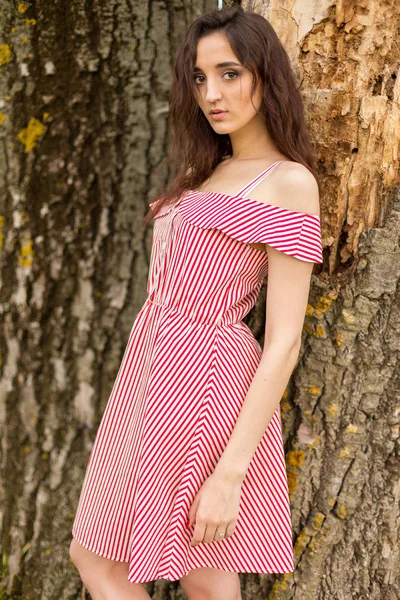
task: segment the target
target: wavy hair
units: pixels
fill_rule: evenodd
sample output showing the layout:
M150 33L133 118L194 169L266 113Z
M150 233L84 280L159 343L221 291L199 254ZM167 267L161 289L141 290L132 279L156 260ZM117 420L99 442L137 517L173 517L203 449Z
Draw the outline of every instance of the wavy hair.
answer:
M291 160L303 164L316 176L315 158L307 130L302 99L293 73L288 55L269 21L259 14L245 10L237 5L208 13L197 18L188 28L174 59L172 79L169 94L169 130L171 137L171 150L166 162L176 164L177 172L154 210L148 209L143 222L146 227L161 207L178 199L185 191L194 190L209 177L223 158L232 152L229 134L218 134L213 130L196 101L196 86L193 75L197 52L197 44L201 37L214 32L223 32L227 37L234 53L242 64L253 74L251 95L252 99L260 80L263 88L260 112L264 118L267 130L276 147Z

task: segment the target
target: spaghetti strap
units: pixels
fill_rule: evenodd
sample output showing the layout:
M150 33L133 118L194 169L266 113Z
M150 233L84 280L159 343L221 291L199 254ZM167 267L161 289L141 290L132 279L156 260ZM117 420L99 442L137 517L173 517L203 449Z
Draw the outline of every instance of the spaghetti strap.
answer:
M275 167L283 161L277 161L268 167L247 184L237 193L235 197L243 197L247 194L251 192L258 184L270 174Z

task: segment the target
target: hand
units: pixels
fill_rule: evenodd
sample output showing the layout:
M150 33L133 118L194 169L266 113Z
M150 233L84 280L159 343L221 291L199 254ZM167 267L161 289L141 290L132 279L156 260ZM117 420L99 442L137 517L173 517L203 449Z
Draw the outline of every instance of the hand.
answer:
M190 544L194 546L202 542L222 541L233 534L238 518L240 503L240 497L241 485L218 477L214 473L205 480L194 499L189 512L189 526L195 525L194 533ZM224 537L218 535L219 531L225 533Z

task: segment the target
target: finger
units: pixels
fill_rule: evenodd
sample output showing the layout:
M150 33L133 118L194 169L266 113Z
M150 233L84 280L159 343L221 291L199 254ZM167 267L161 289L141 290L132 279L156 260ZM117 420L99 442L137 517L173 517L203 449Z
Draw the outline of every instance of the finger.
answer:
M206 532L205 536L203 540L204 543L209 543L213 542L215 538L215 534L217 529L217 526L209 524L207 524Z
M224 540L227 536L226 537L226 532L227 528L223 525L219 525L216 529L215 532L214 541L220 541Z
M199 545L197 544L202 543L205 535L206 529L207 526L205 524L201 524L196 522L195 525L194 533L191 541L191 545L194 546Z
M225 537L229 537L232 536L235 530L237 522L237 520L235 520L229 522L227 527L226 530Z
M198 494L197 493L193 501L188 514L188 519L190 523L190 527L196 520L196 517L197 509L199 502L200 499Z

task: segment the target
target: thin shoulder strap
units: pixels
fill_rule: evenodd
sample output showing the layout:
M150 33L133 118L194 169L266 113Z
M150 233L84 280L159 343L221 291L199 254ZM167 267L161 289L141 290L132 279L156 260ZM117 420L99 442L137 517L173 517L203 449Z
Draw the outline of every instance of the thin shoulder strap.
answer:
M236 196L242 197L246 195L252 191L258 184L270 174L275 167L283 161L277 161L268 167L258 175L243 188L238 192Z

